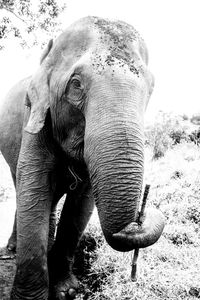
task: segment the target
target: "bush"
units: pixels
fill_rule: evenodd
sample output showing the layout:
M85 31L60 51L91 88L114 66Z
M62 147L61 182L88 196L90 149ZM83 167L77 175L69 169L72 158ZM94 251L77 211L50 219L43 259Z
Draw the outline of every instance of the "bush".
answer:
M152 148L153 155L153 159L157 159L164 156L167 150L171 148L175 145L179 144L183 142L195 142L195 144L200 144L200 130L191 131L191 123L186 116L177 116L170 113L165 113L161 111L156 117L156 121L154 125L146 128L145 133L145 144Z
M175 133L174 129L178 127L176 125L175 127L176 120L169 114L164 113L160 111L156 118L158 120L157 121L154 126L152 126L146 129L146 134L145 132L146 138L145 143L151 146L152 147L153 155L153 159L157 159L164 156L166 152L169 148L171 148L174 143L173 138L180 141L181 139L180 134L175 134ZM173 131L173 136L172 134Z
M200 224L200 209L196 209L198 208L194 205L190 206L187 207L186 218L196 224Z
M182 171L180 170L175 170L172 175L171 178L172 179L181 179L183 176L184 175Z
M197 246L198 244L196 235L193 229L190 228L186 225L173 225L169 226L168 225L168 229L164 234L164 236L173 243L173 244L177 246L188 245L192 245Z
M171 130L170 135L171 140L172 138L173 144L174 145L181 143L183 141L187 141L188 139L187 134L184 129L175 129L175 128Z
M200 144L200 129L193 131L189 134L189 137L190 141L194 142L197 146L198 145Z

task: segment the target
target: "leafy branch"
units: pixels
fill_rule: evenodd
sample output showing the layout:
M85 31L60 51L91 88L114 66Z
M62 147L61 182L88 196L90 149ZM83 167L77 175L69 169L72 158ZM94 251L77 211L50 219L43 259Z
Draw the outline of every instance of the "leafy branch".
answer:
M46 42L50 35L54 37L59 30L59 24L58 18L62 12L66 9L66 5L59 5L56 0L0 0L0 49L4 48L6 44L6 40L9 38L17 38L17 41L24 47L30 47L35 44L39 44L41 45Z

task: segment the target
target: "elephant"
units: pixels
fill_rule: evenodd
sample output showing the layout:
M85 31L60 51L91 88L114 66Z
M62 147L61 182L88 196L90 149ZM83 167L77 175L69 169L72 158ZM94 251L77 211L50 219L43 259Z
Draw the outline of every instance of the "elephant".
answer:
M85 17L72 24L54 41L50 41L42 56L38 69L34 75L24 79L15 85L8 94L2 106L0 114L0 149L10 168L16 189L17 209L15 222L12 235L8 243L9 249L14 249L16 244L16 272L11 293L10 300L45 300L52 296L57 299L73 298L78 288L78 282L73 272L74 253L95 205L97 209L103 234L108 244L117 251L130 251L134 249L147 247L155 243L161 235L164 227L164 216L156 207L147 209L143 218L143 225L137 225L143 183L144 163L144 115L154 84L154 78L148 68L148 55L146 46L139 34L132 26L124 22L94 17ZM63 194L67 194L56 233L55 216L56 205Z

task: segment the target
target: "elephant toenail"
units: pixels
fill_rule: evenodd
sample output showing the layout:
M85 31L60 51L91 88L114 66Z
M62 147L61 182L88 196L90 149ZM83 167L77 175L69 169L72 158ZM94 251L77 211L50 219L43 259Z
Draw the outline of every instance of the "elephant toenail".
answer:
M14 249L14 245L10 244L12 245L7 246L8 251L13 251Z
M59 300L65 300L66 298L65 297L65 293L64 292L60 292L59 295Z
M71 298L75 298L76 294L76 291L74 289L70 288L68 292L68 293Z

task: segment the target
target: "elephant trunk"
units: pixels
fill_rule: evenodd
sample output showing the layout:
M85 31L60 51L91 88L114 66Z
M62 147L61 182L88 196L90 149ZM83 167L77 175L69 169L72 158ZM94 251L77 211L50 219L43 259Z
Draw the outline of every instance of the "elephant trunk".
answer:
M142 188L143 176L143 129L141 123L133 123L130 119L123 120L111 120L105 124L99 124L98 129L94 127L86 130L85 143L85 155L89 170L95 201L97 207L101 225L105 238L111 247L119 251L129 251L136 248L146 247L156 242L161 235L164 225L164 219L161 213L156 210L147 212L142 226L138 226L137 222L138 216L138 211Z

